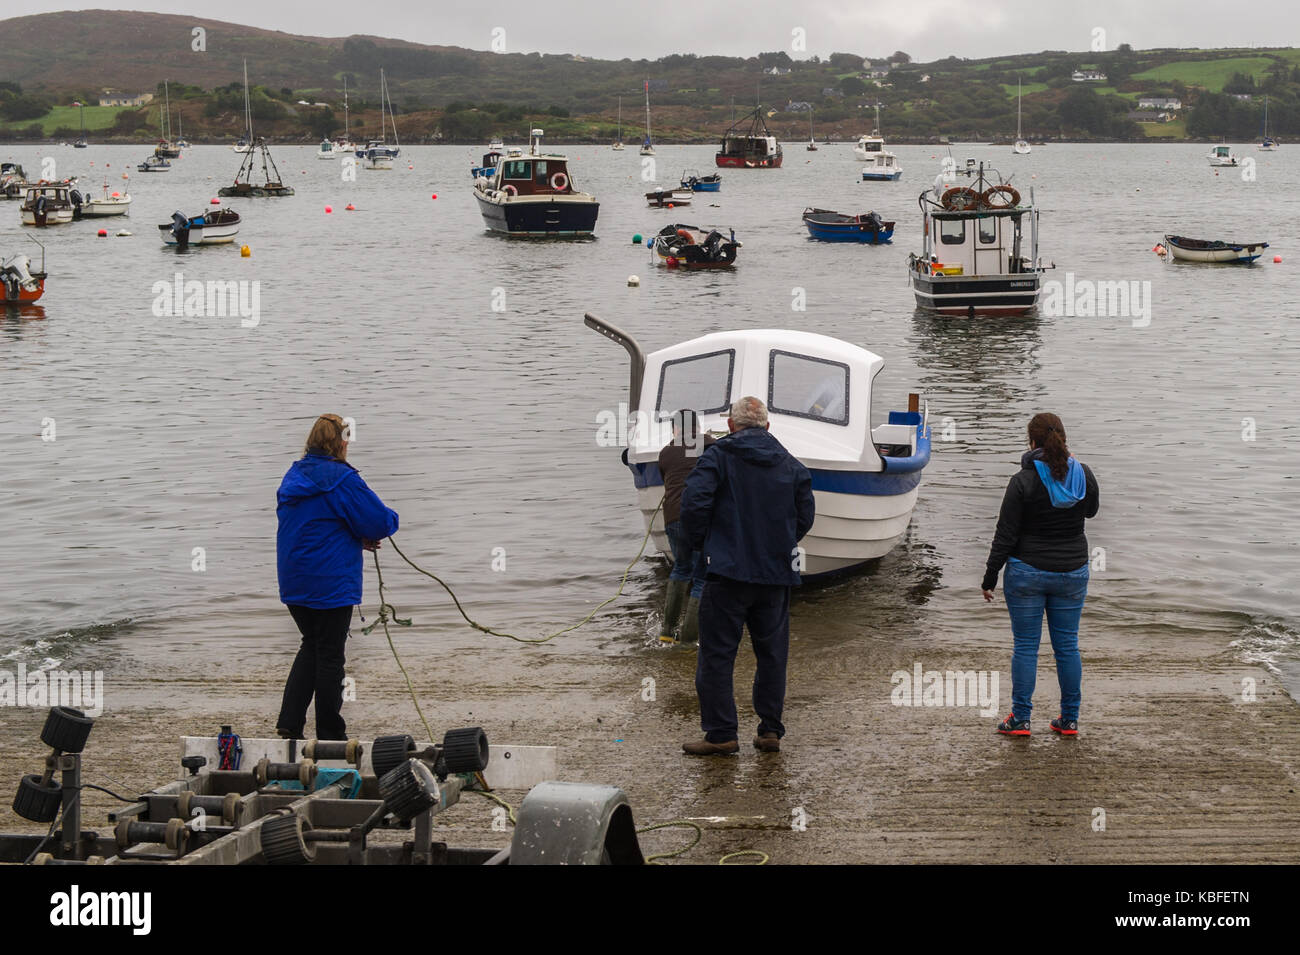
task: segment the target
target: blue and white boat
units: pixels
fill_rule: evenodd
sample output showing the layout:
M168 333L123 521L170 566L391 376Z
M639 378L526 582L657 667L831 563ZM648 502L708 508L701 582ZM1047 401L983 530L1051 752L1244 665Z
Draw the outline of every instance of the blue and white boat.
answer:
M858 346L823 335L797 331L765 329L713 333L647 354L630 335L588 313L585 324L626 349L631 361L624 462L632 472L639 507L660 552L671 554L658 508L664 492L657 463L659 452L671 439L671 415L681 408L695 410L705 431L725 435L730 404L746 394L762 398L768 406L771 433L811 471L816 508L816 522L802 541L804 579L817 578L853 570L888 553L905 535L931 453L928 417L916 395L910 396L908 411L891 411L886 422L872 428L872 385L885 359Z
M720 173L701 177L695 170L688 170L683 173L681 180L681 186L694 192L720 192L721 178Z
M862 180L867 181L896 181L900 179L902 174L902 169L895 154L887 151L876 151L862 169Z
M471 166L471 176L476 179L481 176L490 176L494 175L497 167L504 155L503 151L495 149L490 149L483 157L480 166Z
M824 241L881 244L890 242L894 231L895 221L883 221L874 211L857 215L849 215L812 207L805 209L802 218L812 238Z

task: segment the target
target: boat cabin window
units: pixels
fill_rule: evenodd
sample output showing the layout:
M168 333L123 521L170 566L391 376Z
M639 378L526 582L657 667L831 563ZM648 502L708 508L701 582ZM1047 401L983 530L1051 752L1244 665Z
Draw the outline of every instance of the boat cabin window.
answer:
M980 244L994 244L997 240L997 217L993 216L988 216L978 220L978 235Z
M768 406L772 412L817 420L839 425L847 425L849 420L849 365L825 359L773 349L770 354Z
M547 178L547 162L543 160L538 160L533 163L534 169L534 182L540 186L545 186Z
M682 409L690 409L701 415L729 411L735 352L729 349L665 362L662 368L655 410L661 420Z
M942 243L951 245L955 244L959 245L965 243L965 219L944 219L938 221L939 229L939 236Z
M531 162L524 160L513 160L505 163L504 176L505 179L523 180L528 180L532 178L531 166Z

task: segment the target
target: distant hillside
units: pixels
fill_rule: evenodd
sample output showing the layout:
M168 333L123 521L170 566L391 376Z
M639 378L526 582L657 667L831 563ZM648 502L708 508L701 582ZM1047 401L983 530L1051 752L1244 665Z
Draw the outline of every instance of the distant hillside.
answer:
M388 77L404 142L480 142L497 133L519 142L532 123L543 123L554 141L611 139L621 96L625 140L637 141L643 124L643 82L650 80L656 138L665 141L714 141L736 112L744 113L761 96L772 131L786 141L807 139L810 110L817 139L853 139L873 126L872 105L881 102L883 132L893 142L936 142L947 138L998 140L1014 136L1017 80L1023 89L1023 129L1030 140L1188 138L1246 140L1262 129L1263 95L1269 95L1269 130L1284 139L1300 135L1300 50L1118 50L1102 53L1048 51L971 61L955 57L924 64L874 50L795 61L781 51L738 57L671 55L652 61L609 61L563 55L501 54L369 36L313 38L188 16L98 10L37 15L0 21L0 139L65 138L77 132L80 114L67 108L74 100L97 106L85 119L99 141L156 137L162 114L157 101L144 108L97 107L103 89L161 94L163 79L169 80L174 112L181 110L188 139L227 140L243 126L242 63L247 58L257 132L282 140L306 141L342 131L342 87L346 75L355 133L378 127L377 79L382 66ZM1180 100L1181 109L1138 109L1140 98L1153 96ZM206 52L191 50L191 29L206 29ZM1104 73L1105 79L1074 79L1080 69Z

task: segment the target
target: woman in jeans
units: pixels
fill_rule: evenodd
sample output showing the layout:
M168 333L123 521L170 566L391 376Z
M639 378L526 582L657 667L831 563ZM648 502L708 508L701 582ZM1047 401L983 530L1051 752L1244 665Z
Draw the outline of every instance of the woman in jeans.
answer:
M1060 715L1050 723L1053 731L1069 737L1077 735L1082 669L1078 645L1078 628L1089 579L1089 549L1083 523L1099 510L1099 489L1092 471L1069 453L1064 426L1055 414L1039 413L1028 424L1029 449L1022 457L1020 471L1009 480L982 584L984 600L992 601L999 571L1006 565L1004 588L1014 639L1012 662L1012 711L996 728L1003 735L1028 737L1043 617L1046 613L1061 692Z
M314 695L316 738L326 740L346 740L346 726L341 714L346 642L353 608L362 601L362 550L377 550L380 540L398 531L398 515L382 503L347 461L346 424L338 415L326 414L316 420L307 439L304 456L289 468L277 492L277 567L281 601L286 604L303 638L287 681L276 731L282 738L303 739L308 706Z

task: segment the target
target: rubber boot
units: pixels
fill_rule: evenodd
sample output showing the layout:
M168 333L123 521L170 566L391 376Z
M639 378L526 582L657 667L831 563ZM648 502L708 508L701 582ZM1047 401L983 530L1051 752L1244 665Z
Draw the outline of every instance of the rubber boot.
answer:
M685 612L679 635L679 640L684 643L697 643L699 635L699 620L700 598L691 596L687 602Z
M691 581L677 581L669 579L665 609L659 640L664 643L676 643L676 632L678 625L678 621L687 598L691 584Z

